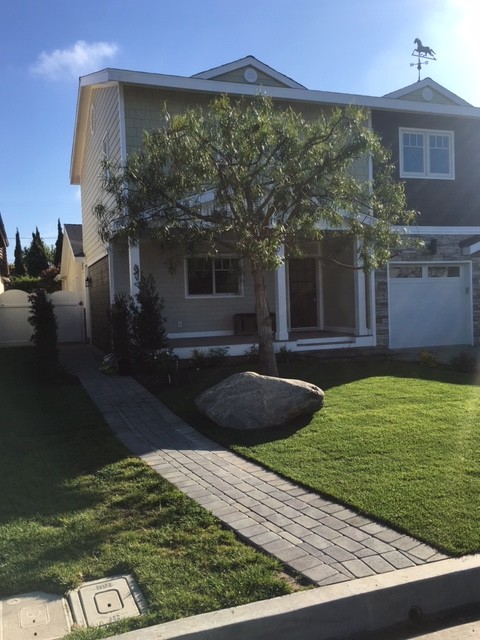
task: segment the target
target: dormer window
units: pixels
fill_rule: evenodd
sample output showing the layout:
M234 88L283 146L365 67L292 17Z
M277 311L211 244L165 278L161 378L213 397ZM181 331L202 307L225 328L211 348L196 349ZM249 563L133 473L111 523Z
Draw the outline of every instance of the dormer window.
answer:
M454 135L452 131L444 131L401 128L399 133L400 151L400 178L454 179Z

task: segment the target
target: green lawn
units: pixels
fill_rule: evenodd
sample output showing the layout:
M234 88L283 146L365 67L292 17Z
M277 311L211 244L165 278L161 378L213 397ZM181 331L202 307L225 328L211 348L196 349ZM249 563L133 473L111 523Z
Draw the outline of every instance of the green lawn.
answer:
M279 564L241 543L214 518L134 457L114 438L80 385L71 381L49 386L38 386L33 371L33 350L27 349L0 349L0 384L2 401L0 411L0 598L38 590L61 594L82 582L121 573L132 573L137 580L149 606L148 615L104 628L73 632L69 638L93 639L190 615L281 595L291 591Z
M311 381L326 390L325 407L311 419L287 428L243 433L218 428L196 412L193 402L195 394L234 370L226 368L204 371L191 388L188 402L185 387L162 391L161 398L189 422L243 455L319 492L335 498L452 554L480 552L480 388L472 377L441 368L429 369L419 364L400 362L326 362L310 359L282 365L280 375Z

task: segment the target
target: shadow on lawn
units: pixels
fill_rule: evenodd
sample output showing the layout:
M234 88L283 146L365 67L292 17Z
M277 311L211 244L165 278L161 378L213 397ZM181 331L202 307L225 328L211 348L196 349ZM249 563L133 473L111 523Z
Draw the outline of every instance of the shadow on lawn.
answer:
M320 387L328 394L328 390L368 378L377 377L390 377L419 379L463 385L479 384L475 375L453 371L444 365L428 367L416 362L387 359L375 359L325 360L313 357L307 357L279 364L280 377L305 380ZM187 422L208 437L227 447L238 445L252 446L289 438L293 434L309 425L312 416L305 416L282 427L244 431L221 428L197 411L194 402L195 397L204 390L213 386L229 376L242 371L251 370L255 371L255 364L237 364L198 371L189 384L176 387L154 388L146 384L147 388Z

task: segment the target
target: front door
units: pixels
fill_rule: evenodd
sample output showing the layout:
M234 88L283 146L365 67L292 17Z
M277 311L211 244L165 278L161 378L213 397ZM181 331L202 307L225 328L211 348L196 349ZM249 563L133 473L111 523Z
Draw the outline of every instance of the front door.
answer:
M290 326L292 329L297 328L313 328L318 326L317 307L317 279L316 260L312 258L307 258L303 259L289 259L289 270L290 317Z

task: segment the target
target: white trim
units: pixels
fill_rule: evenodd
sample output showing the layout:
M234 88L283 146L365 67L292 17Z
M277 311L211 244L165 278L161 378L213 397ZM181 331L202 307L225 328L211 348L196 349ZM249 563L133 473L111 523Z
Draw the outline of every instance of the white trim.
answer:
M279 255L282 259L282 265L276 269L274 277L275 289L276 334L275 335L275 339L281 341L288 340L288 324L287 301L287 271L286 267L284 246L282 246L279 251Z
M93 89L109 87L116 83L174 90L197 92L213 95L227 94L239 96L253 96L261 94L276 99L296 103L345 106L350 105L382 110L444 115L480 119L480 108L469 106L426 103L410 100L399 100L390 96L380 97L313 90L302 88L292 88L252 85L248 83L237 83L204 79L197 77L186 77L108 68L80 78L70 170L70 180L72 184L80 184L81 161L85 144L85 134L89 112L90 97Z
M454 132L451 130L438 130L410 127L399 127L399 174L400 178L416 179L422 179L455 180L455 159ZM423 170L420 172L410 171L404 170L404 151L403 134L411 134L423 137ZM430 136L438 136L436 135L449 138L449 170L448 174L435 173L431 171L430 144Z
M115 288L115 281L114 258L114 251L112 246L110 245L110 249L107 253L108 259L109 281L109 289L110 303L113 304L116 291Z
M429 88L449 99L457 105L462 106L472 106L472 105L460 97L436 82L430 78L427 77L420 81L384 95L383 98L393 98L397 99L426 88Z
M369 293L370 309L369 313L370 315L370 332L374 340L374 346L378 345L377 344L377 338L376 309L377 311L376 302L376 284L375 273L373 270L368 274L369 282L368 289ZM368 325L367 330L368 332Z
M474 243L474 244L463 247L462 246L461 252L463 256L469 256L479 251L480 251L480 241L478 241Z
M363 270L358 269L354 273L355 322L355 335L367 335L368 333L367 327L366 296L365 275Z
M235 335L233 331L208 331L204 332L187 332L181 333L169 332L167 335L167 339L185 339L200 338L223 337L229 337Z
M130 295L135 296L139 290L135 279L134 272L135 266L141 267L140 262L140 250L139 243L135 244L129 240L128 247L128 254L129 276L129 281Z
M394 226L393 229L398 232L402 230L405 235L425 235L429 236L434 235L475 235L480 234L480 226L461 226L457 227L447 226L408 226L404 227L400 226Z
M290 88L300 88L305 89L305 87L299 83L270 67L253 56L248 56L243 58L193 75L192 78L197 78L213 80L217 77L221 75L242 69L245 67L251 67L269 76Z
M382 97L315 90L252 85L248 84L209 80L193 77L188 78L180 76L167 75L108 68L103 71L82 77L80 81L80 89L109 86L113 83L131 84L159 88L218 94L225 94L253 96L260 94L279 99L286 99L293 102L302 102L324 104L335 104L341 106L353 105L376 109L406 112L462 116L474 118L480 118L480 107L462 106L431 103L427 104L406 100L399 100L386 97Z
M372 347L376 347L376 342L373 336L352 336L351 338L347 337L329 338L314 339L310 341L306 340L298 340L275 341L274 346L275 351L277 352L284 348L290 349L295 352L319 351L323 351L335 349L346 349ZM172 345L173 352L181 359L191 359L192 349L197 348L208 350L220 346L218 347L228 346L228 356L245 356L251 348L258 345L258 339L252 336L252 341L248 342L228 345L224 345L219 334L215 334L213 337L219 337L218 345L198 346L183 347ZM168 338L172 338L177 334L168 334ZM187 337L187 334L181 334L177 337ZM189 337L202 337L197 335Z
M118 116L119 120L120 155L120 159L123 164L127 158L126 126L125 111L125 107L124 86L119 84Z

